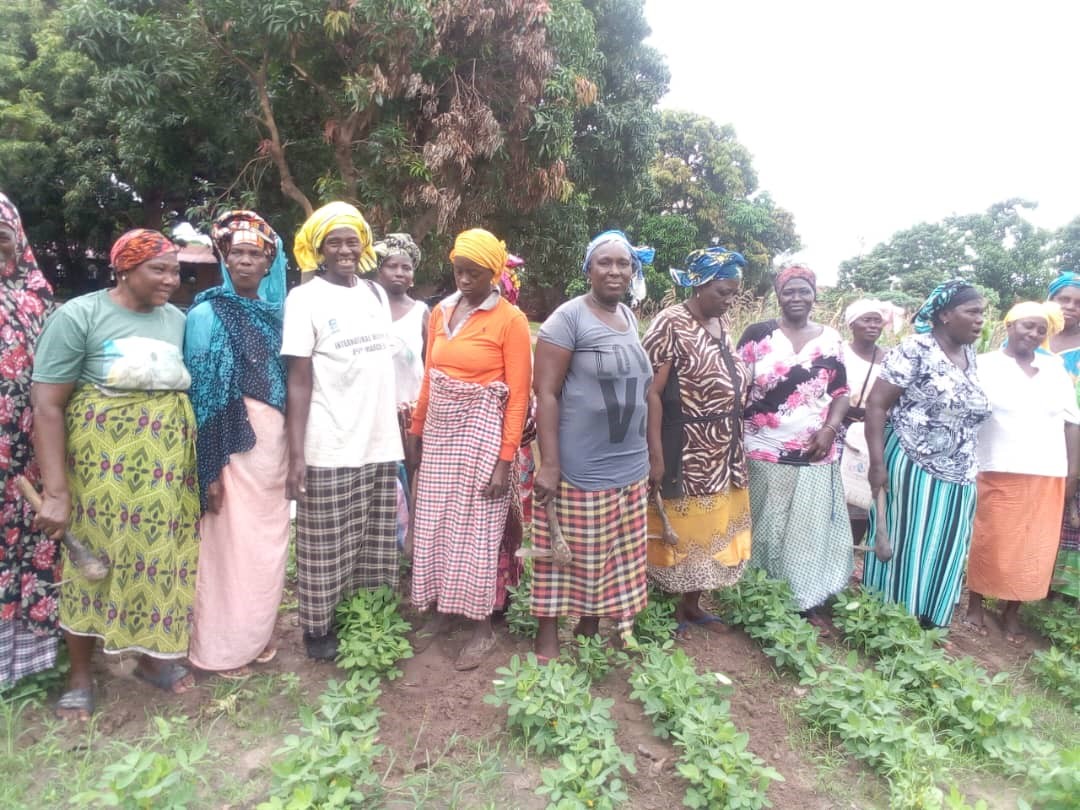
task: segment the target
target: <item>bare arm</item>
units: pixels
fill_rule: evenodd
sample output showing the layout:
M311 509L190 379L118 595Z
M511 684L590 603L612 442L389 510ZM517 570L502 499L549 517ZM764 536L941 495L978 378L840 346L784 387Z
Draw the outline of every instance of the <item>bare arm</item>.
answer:
M660 488L665 471L664 455L662 439L662 428L663 416L662 393L667 384L673 362L669 360L654 370L654 376L647 394L648 415L647 436L650 464L650 483L653 487Z
M808 455L811 462L818 461L826 457L837 439L839 428L848 409L850 399L846 394L834 398L830 403L824 425L811 438L807 447Z
M884 432L887 413L896 403L905 389L879 378L875 382L866 400L865 437L867 441L870 467L868 477L875 499L879 490L887 484L887 475L884 462Z
M428 345L428 331L430 316L430 310L425 308L421 323L422 337L421 358L426 364Z
M75 383L33 383L31 387L31 401L33 412L34 426L32 439L36 458L40 467L44 489L42 506L35 520L35 526L55 539L59 539L67 526L71 510L71 499L65 470L66 444L65 407L75 387Z
M293 500L300 500L305 492L306 468L305 449L306 428L309 415L313 383L312 361L310 357L287 356L288 371L287 384L286 429L289 448L289 468L286 486L286 498Z
M536 347L534 362L534 390L536 397L536 417L538 441L540 446L541 464L534 481L534 487L537 503L542 505L556 494L561 477L561 464L558 439L561 391L574 353L543 340L539 340Z

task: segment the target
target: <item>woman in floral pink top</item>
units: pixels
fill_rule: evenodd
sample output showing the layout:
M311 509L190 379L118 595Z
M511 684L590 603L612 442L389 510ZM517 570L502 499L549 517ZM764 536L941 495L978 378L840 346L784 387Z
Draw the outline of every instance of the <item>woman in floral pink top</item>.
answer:
M782 318L750 325L737 346L753 377L749 403L745 411L745 446L749 462L749 484L753 531L751 566L764 569L771 577L789 582L799 609L825 631L828 624L814 611L847 584L853 568L852 542L838 460L838 433L848 406L848 387L842 357L843 338L833 329L809 320L816 297L816 277L807 267L793 266L780 270L775 285Z

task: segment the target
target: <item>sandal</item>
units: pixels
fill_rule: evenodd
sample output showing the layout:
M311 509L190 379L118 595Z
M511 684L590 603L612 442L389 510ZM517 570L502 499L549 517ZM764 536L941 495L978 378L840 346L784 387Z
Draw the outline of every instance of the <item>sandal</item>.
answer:
M84 721L94 714L95 704L93 692L93 687L84 687L66 690L57 701L54 708L57 717L62 720L73 719ZM60 710L78 712L86 712L87 717L66 717L60 714Z
M274 660L274 659L278 653L278 649L272 645L268 645L254 660L255 663L260 664L266 664Z
M497 640L494 634L487 637L480 642L474 645L470 642L462 651L455 664L456 671L469 671L478 668L484 657L496 646Z
M193 686L176 691L176 686L192 673L186 668L174 662L167 663L164 667L153 673L149 673L142 669L141 665L137 666L133 673L135 677L165 692L178 695L190 690Z
M230 680L242 681L251 677L254 673L247 665L224 671L218 671L213 673L218 677Z

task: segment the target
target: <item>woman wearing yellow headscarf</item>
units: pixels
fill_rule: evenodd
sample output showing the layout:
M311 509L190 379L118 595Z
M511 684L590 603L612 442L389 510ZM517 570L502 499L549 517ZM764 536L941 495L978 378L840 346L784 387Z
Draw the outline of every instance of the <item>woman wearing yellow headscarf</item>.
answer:
M502 297L495 285L504 272L509 257L504 244L485 229L472 229L459 234L450 254L457 291L435 307L430 316L425 372L408 439L409 474L417 474L417 494L414 515L412 602L422 612L434 608L434 614L417 635L416 649L424 649L445 626L447 615L462 615L475 621L474 633L454 665L459 670L475 669L495 643L490 617L496 606L498 556L509 506L511 466L519 447L529 399L531 379L531 339L526 316Z
M288 362L286 417L289 451L287 497L297 500L297 547L299 616L309 657L332 660L338 648L332 625L337 604L360 588L398 584L399 562L396 533L396 472L404 451L397 420L394 355L397 348L387 296L378 285L356 275L375 266L370 230L359 211L345 203L332 203L316 211L298 232L294 244L295 257L302 270L319 272L309 282L292 290L286 299L281 353Z
M1045 598L1055 563L1063 510L1067 502L1072 507L1067 518L1076 521L1075 497L1080 466L1080 412L1071 380L1060 360L1038 348L1064 325L1060 309L1054 302L1017 304L1004 318L1009 340L1000 350L978 357L978 377L991 402L992 413L980 428L978 443L979 466L978 499L968 566L969 606L966 621L979 635L987 635L983 605L984 595L1004 601L1003 628L1008 641L1019 644L1024 637L1017 613L1021 602Z

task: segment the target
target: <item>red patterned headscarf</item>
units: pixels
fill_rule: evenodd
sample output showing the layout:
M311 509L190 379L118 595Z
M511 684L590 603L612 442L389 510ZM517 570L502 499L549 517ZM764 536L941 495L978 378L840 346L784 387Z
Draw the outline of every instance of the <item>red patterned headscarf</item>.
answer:
M778 295L788 282L794 279L801 279L805 281L809 284L816 294L816 276L814 272L807 267L795 264L782 268L777 274L774 284L774 289Z
M135 229L124 233L114 244L110 252L110 263L116 272L126 272L151 259L170 253L178 252L179 248L160 232L148 229Z
M239 244L250 244L262 249L269 258L273 259L276 253L277 235L267 222L255 212L246 210L232 210L222 214L216 218L211 228L211 238L220 256L226 258L232 246Z

